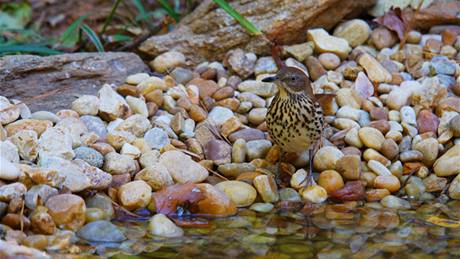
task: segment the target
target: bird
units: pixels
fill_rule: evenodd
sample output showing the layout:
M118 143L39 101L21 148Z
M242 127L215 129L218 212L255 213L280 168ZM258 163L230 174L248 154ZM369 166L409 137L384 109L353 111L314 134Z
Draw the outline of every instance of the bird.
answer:
M274 83L278 87L278 91L270 105L266 117L266 121L269 135L275 144L281 148L279 166L285 153L293 153L298 154L308 150L310 162L306 180L309 187L314 183L312 163L315 149L321 137L325 122L321 105L330 100L336 95L332 94L315 94L312 87L311 81L305 72L298 68L286 66L279 56L280 50L280 46L275 46L272 50L272 55L279 69L276 75L264 78L261 82L270 83Z

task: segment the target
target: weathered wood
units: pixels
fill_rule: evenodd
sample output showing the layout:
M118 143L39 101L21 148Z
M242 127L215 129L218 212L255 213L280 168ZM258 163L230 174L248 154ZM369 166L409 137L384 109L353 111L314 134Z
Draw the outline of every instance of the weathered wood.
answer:
M169 50L177 50L186 55L193 64L206 60L217 60L222 59L227 51L233 48L241 48L259 54L269 54L268 42L258 37L251 36L230 16L223 10L215 5L212 0L205 0L190 14L184 18L174 30L168 34L151 37L140 46L140 50L153 56L160 54ZM258 27L269 38L276 38L279 44L292 44L306 41L306 33L309 28L319 27L329 29L344 19L356 16L373 5L375 0L266 0L236 0L230 2L232 6Z
M150 71L144 63L136 54L130 53L109 52L105 53L83 53L67 54L44 57L29 55L25 55L7 56L0 59L0 95L19 100L27 100L54 90L66 88L60 92L32 102L27 104L33 111L40 110L45 110L56 111L60 109L69 108L71 103L77 96L85 94L94 94L98 91L99 87L106 83L121 84L128 75L136 73Z

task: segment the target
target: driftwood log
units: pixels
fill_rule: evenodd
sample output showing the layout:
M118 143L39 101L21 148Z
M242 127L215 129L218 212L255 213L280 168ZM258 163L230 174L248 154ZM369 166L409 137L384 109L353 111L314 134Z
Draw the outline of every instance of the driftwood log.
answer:
M184 18L172 32L164 35L154 36L146 40L140 47L141 51L153 56L158 55L169 50L174 50L184 53L194 64L206 60L217 60L222 59L227 51L233 48L241 48L259 54L269 54L268 42L260 37L254 37L250 35L230 16L210 0L204 0L193 12ZM292 44L306 41L306 33L309 28L320 27L326 29L330 29L342 20L354 17L371 7L376 0L242 0L230 1L231 5L248 19L270 39L276 39L279 44Z
M7 56L0 59L0 95L10 98L26 102L32 111L42 110L57 111L61 109L70 108L71 103L77 96L87 94L96 94L100 87L105 83L116 84L121 84L129 74L150 71L144 63L136 54L128 53L107 52L105 53L83 53L67 54L44 57L29 55L25 55ZM63 90L51 95L46 95L55 90ZM44 98L37 98L37 96L44 96Z

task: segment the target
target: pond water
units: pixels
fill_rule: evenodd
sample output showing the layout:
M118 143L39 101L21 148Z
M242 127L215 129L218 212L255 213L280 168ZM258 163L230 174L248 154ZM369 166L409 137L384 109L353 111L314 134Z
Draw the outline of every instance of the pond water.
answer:
M182 219L175 221L186 231L183 238L160 239L147 235L145 222L116 223L124 229L129 240L117 245L98 244L96 248L87 246L87 253L93 253L95 248L98 254L114 258L271 258L460 258L460 201L444 201L438 200L423 203L412 201L410 210L398 210L385 208L379 203L368 203L350 202L342 204L304 205L296 202L281 202L269 213L260 213L247 209L240 210L237 216L226 218L209 220L197 218L189 219ZM194 227L187 227L183 224L194 225Z

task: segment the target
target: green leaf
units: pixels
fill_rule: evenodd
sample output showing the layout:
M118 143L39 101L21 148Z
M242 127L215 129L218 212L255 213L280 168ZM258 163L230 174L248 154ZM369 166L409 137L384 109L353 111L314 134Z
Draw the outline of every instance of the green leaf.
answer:
M0 56L8 54L25 53L33 53L41 55L50 55L61 54L62 52L40 45L34 44L13 44L15 45L7 44L2 44L4 45L0 45Z
M23 29L30 21L32 15L32 11L30 5L24 2L25 3L16 3L2 4L0 7L0 31L4 30L17 29Z
M110 40L110 42L124 42L131 41L132 39L132 37L126 35L120 34L116 34L109 36Z
M146 20L148 17L148 13L142 3L141 0L133 0L133 2L139 13L138 18L139 16L139 20Z
M87 35L90 40L95 46L99 53L100 52L104 52L104 48L98 36L90 27L85 24L84 23L81 27L82 31Z
M101 31L101 35L104 34L108 26L111 22L116 11L118 7L121 2L121 0L116 0L112 7L111 11L108 17L105 22Z
M255 35L259 35L263 33L248 20L237 11L225 0L212 0L231 16L240 23L241 26L247 30L250 34Z
M79 29L81 25L88 15L83 15L85 16L81 16L72 23L61 35L59 39L59 42L65 47L70 47L68 48L75 46L79 39L78 29Z
M177 13L175 11L168 3L167 1L163 0L158 0L158 1L163 8L168 14L170 16L177 22L179 22L180 18L180 15Z

